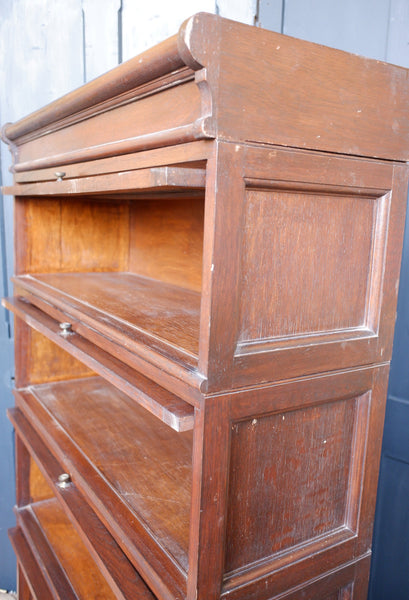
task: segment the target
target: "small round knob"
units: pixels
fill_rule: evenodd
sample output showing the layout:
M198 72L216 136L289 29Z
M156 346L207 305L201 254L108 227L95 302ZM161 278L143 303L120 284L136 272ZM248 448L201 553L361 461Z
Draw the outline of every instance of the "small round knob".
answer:
M66 173L64 172L55 172L55 175L57 179L57 181L62 181L63 177L65 177Z
M71 334L73 333L72 328L72 324L68 322L63 322L59 324L59 326L61 330L61 334L62 336L66 336Z
M71 482L71 476L67 473L63 473L58 476L57 486L61 488L66 488Z

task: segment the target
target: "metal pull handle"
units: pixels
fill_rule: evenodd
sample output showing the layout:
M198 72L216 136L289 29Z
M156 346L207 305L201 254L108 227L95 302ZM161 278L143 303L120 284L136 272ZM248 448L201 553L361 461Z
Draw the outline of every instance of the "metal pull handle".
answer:
M59 324L59 326L61 330L60 335L63 336L67 336L73 333L72 328L72 324L68 322L63 322Z
M64 172L55 172L55 175L57 179L57 181L62 181L63 177L65 177L66 173Z
M63 473L58 476L57 486L63 489L67 487L71 482L71 476L67 473Z

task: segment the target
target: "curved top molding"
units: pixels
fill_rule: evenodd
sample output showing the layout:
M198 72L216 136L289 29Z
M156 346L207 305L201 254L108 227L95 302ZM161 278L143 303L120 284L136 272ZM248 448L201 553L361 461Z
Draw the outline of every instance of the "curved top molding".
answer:
M46 127L52 123L131 90L150 81L179 69L185 65L178 52L178 36L176 35L164 41L156 46L125 62L104 74L13 124L6 125L3 130L5 138L9 141L13 141L40 128Z
M14 170L23 171L42 168L56 163L52 156L58 156L58 164L105 156L206 138L216 138L230 141L269 144L398 161L409 161L409 71L403 68L228 20L215 15L200 13L184 21L177 34L143 53L15 123L3 127L3 139L11 145L15 160ZM105 126L103 113L118 108L115 122L123 127L105 140L100 133ZM132 109L124 109L126 103L132 103ZM127 131L127 123L132 126L132 131Z

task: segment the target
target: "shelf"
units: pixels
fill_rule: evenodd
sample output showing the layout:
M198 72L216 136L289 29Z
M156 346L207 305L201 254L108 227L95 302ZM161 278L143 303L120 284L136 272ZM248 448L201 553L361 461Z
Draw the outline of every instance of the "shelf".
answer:
M144 354L146 346L191 370L197 369L199 344L200 306L200 293L131 273L105 272L101 273L63 273L32 275L23 275L13 279L17 285L33 295L33 302L37 296L64 312L66 319L73 319L73 330L87 337L91 337L94 331L104 337L104 340L91 339L96 343L103 344L107 339L136 353ZM76 324L77 319L82 325Z
M102 597L107 600L115 600L116 596L100 573L95 563L67 517L58 504L57 499L51 499L17 510L17 520L34 555L51 588L55 590L56 597L66 600L79 599L96 600Z
M57 457L63 467L70 472L78 487L106 523L112 534L122 540L128 535L127 548L137 563L140 558L139 550L141 539L149 548L162 548L161 566L170 572L172 562L179 565L178 570L186 573L188 566L188 548L190 517L192 464L192 432L176 433L126 396L97 378L39 385L17 392L18 403L45 443ZM129 521L134 523L133 529L129 530ZM173 557L170 564L165 555Z
M9 529L8 534L17 558L18 564L24 575L24 579L29 583L30 589L30 600L56 600L54 599L62 600L63 596L59 595L55 596L49 586L47 581L38 563L19 526Z
M74 333L68 336L62 336L59 323L37 308L26 301L16 298L8 298L3 301L5 306L26 323L47 337L59 346L81 361L92 370L105 378L162 421L177 431L185 431L193 429L194 421L194 410L193 406L153 382L79 335Z
M98 600L102 598L106 600L133 600L135 591L141 600L154 600L154 597L139 576L128 562L125 556L121 554L118 561L118 550L115 554L115 545L95 516L89 521L87 534L94 527L91 537L97 544L93 551L95 555L97 549L102 551L97 557L99 568L89 551L56 499L53 498L16 509L16 514L19 532L17 537L22 547L22 536L29 549L30 560L20 558L24 564L35 563L41 571L53 598L64 600ZM107 557L102 544L112 549L111 564L103 564ZM111 587L102 575L103 570L111 581ZM83 504L83 512L89 515L90 511ZM37 597L42 600L42 596L40 592ZM121 568L122 578L118 577Z

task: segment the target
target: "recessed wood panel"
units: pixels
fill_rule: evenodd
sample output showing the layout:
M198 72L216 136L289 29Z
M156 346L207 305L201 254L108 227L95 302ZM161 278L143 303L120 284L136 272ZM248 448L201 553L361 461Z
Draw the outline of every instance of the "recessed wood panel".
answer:
M373 303L372 295L377 293L379 286L371 284L372 263L384 249L379 247L375 256L375 238L379 202L376 198L337 194L259 189L249 188L246 194L241 263L241 284L240 341L290 338L296 336L372 327L370 309Z
M255 562L291 551L290 561L295 560L294 553L320 538L327 536L326 544L331 544L331 537L344 528L354 531L356 527L365 439L366 421L365 410L359 409L367 400L365 395L358 399L347 399L232 423L226 558L226 570L230 572Z

